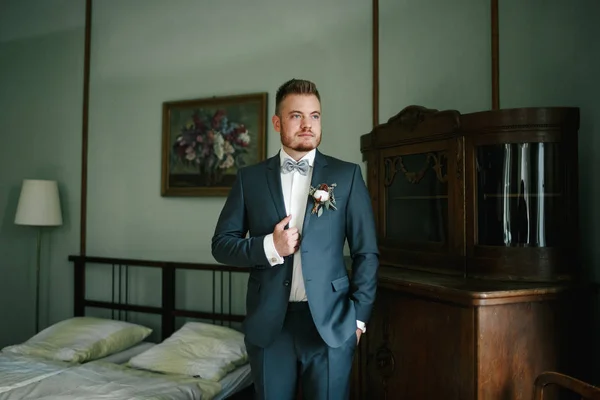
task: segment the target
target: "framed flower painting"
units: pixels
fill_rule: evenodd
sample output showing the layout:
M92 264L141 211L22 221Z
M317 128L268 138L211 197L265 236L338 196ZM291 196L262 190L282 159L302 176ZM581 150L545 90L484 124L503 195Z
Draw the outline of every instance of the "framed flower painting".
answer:
M163 103L162 160L161 196L226 196L233 185L238 169L264 160L266 156L266 119L267 93L255 93L243 95L167 102Z

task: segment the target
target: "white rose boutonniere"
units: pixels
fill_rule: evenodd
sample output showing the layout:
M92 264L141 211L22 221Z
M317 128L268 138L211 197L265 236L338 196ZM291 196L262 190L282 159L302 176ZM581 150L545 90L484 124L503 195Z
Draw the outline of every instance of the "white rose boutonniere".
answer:
M316 213L319 218L322 214L323 208L336 210L335 201L335 197L333 191L336 186L335 183L328 185L324 183L317 186L316 188L311 186L309 190L309 195L314 199L314 205L311 212L312 214Z

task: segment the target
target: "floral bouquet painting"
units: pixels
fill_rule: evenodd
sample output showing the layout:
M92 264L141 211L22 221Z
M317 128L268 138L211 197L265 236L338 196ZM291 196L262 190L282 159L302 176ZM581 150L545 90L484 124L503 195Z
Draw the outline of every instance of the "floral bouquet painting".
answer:
M163 103L163 151L162 196L226 196L234 181L238 169L264 160L266 152L265 143L266 93Z

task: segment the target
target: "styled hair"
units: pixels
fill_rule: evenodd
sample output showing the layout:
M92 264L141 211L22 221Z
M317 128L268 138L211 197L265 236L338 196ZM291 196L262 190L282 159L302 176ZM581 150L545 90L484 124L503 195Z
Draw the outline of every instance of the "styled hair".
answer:
M279 116L280 114L280 105L287 96L291 94L311 95L315 95L320 103L320 95L315 84L312 82L307 80L297 79L294 78L286 82L279 87L276 94L276 99L275 114Z

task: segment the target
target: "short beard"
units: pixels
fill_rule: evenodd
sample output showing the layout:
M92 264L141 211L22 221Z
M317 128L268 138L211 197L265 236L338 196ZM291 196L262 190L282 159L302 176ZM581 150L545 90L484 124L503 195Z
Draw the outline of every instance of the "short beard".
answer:
M294 146L293 143L294 138L288 138L285 131L284 133L283 129L280 135L282 144L282 145L295 151L302 152L308 152L318 147L320 144L322 136L318 138L317 142L314 146L300 143Z
M285 146L292 149L293 150L299 152L308 152L318 147L318 142L315 146L311 145L299 144L295 146L291 146L284 143L284 147Z

